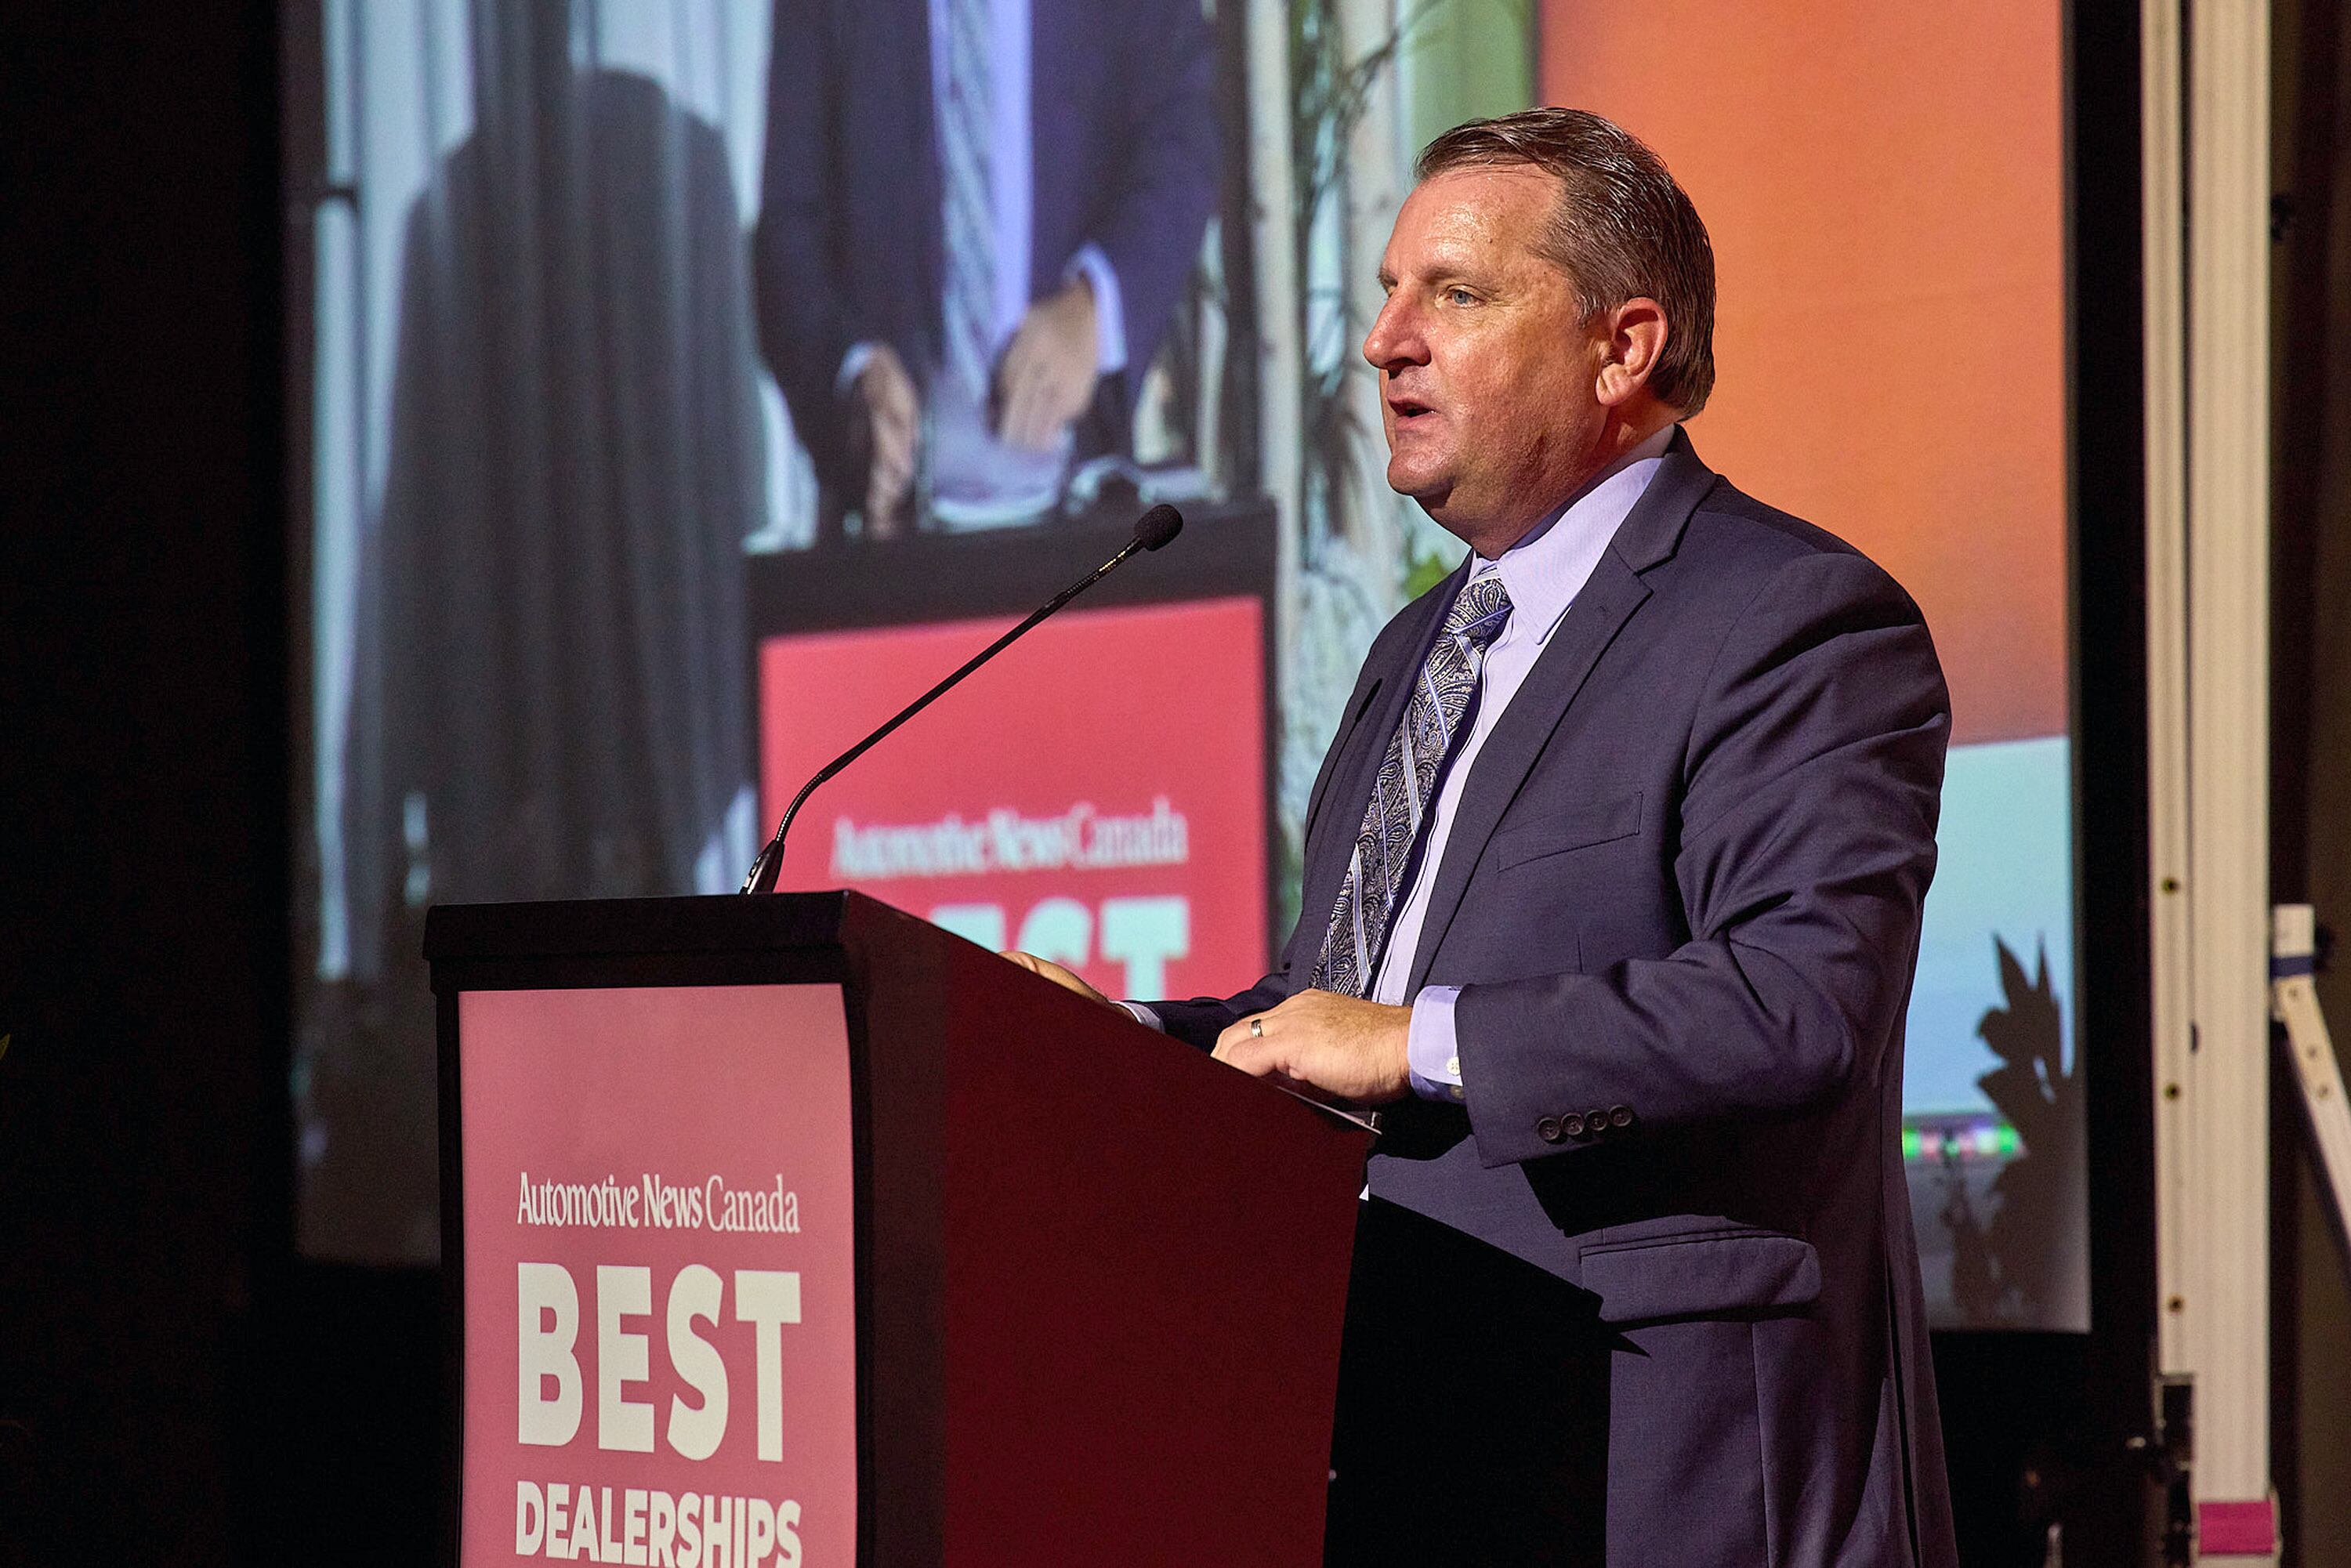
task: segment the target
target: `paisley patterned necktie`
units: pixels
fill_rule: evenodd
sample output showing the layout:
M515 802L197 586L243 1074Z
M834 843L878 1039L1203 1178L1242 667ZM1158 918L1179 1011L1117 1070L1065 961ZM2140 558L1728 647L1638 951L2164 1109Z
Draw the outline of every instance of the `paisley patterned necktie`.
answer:
M1512 606L1499 572L1490 570L1472 580L1458 594L1425 662L1405 713L1383 760L1310 986L1358 998L1371 990L1395 904L1404 893L1422 821L1477 689L1484 650L1506 625Z

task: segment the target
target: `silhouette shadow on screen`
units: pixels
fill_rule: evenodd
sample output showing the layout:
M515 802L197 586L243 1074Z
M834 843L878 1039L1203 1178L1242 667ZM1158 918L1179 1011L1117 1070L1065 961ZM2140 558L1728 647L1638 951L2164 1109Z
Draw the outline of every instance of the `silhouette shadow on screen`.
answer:
M1978 1085L2017 1134L2020 1150L1992 1179L1987 1195L1997 1201L1988 1221L1980 1217L1955 1161L1949 1166L1944 1217L1953 1239L1953 1302L1967 1323L2037 1322L2068 1294L2068 1279L2078 1270L2079 1209L2085 1176L2085 1124L2078 1062L2069 1071L2064 1063L2061 1009L2051 981L2044 944L2032 978L2005 943L1993 938L2005 1006L1987 1010L1977 1031L2002 1065L1979 1078Z
M418 948L427 903L688 894L750 771L742 542L765 515L765 462L742 225L721 137L643 76L573 67L569 6L476 5L471 21L475 130L441 161L407 221L383 497L363 536L344 790L352 981L319 998L307 1053L304 1229L350 1256L429 1257L434 1209L432 1006Z

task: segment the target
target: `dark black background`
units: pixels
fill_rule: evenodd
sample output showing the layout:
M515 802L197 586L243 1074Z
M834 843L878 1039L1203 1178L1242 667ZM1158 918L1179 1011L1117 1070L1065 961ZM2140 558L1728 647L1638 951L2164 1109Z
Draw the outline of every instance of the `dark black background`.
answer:
M87 0L10 0L0 21L0 1566L141 1557L171 1563L420 1561L430 1555L437 1458L435 1284L430 1272L324 1267L294 1258L288 1096L291 632L286 492L308 432L287 430L277 15L266 0L101 7ZM2084 931L2081 1032L2092 1096L2094 1335L1955 1335L1938 1343L1956 1495L1970 1563L2039 1563L2038 1512L2066 1503L2068 1561L2124 1562L2139 1524L2137 1483L2112 1461L2145 1407L2152 1243L2147 1175L2139 500L2137 41L2135 7L2070 5L2076 579Z
M429 1527L433 1299L428 1280L295 1267L292 1256L287 912L289 642L274 8L217 0L137 7L12 0L0 19L0 1563L419 1560Z

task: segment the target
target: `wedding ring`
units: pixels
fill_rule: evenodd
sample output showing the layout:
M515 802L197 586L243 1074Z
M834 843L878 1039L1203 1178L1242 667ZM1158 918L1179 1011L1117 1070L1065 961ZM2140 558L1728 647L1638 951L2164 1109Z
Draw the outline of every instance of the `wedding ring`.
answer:
M1261 1018L1252 1018L1249 1021L1250 1031L1252 1038L1262 1039L1264 1035Z

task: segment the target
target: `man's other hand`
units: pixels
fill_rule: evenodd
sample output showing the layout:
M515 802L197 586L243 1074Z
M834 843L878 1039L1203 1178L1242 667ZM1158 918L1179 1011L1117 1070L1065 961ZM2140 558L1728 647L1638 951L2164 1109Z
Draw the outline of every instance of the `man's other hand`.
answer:
M1116 1005L1067 967L1021 951L1008 951L999 955L1004 958L1091 1000L1108 1006Z
M1240 1020L1221 1032L1213 1055L1255 1076L1270 1077L1293 1089L1327 1095L1354 1105L1376 1105L1403 1099L1411 1092L1407 1052L1411 1010L1312 989L1298 993L1270 1010Z
M1005 350L998 373L998 435L1008 444L1033 450L1049 450L1092 401L1099 357L1095 304L1091 286L1081 277L1031 305Z
M854 381L852 393L868 461L868 477L863 513L866 535L879 539L895 537L906 529L906 507L911 495L920 419L920 397L901 359L887 343L876 343Z

